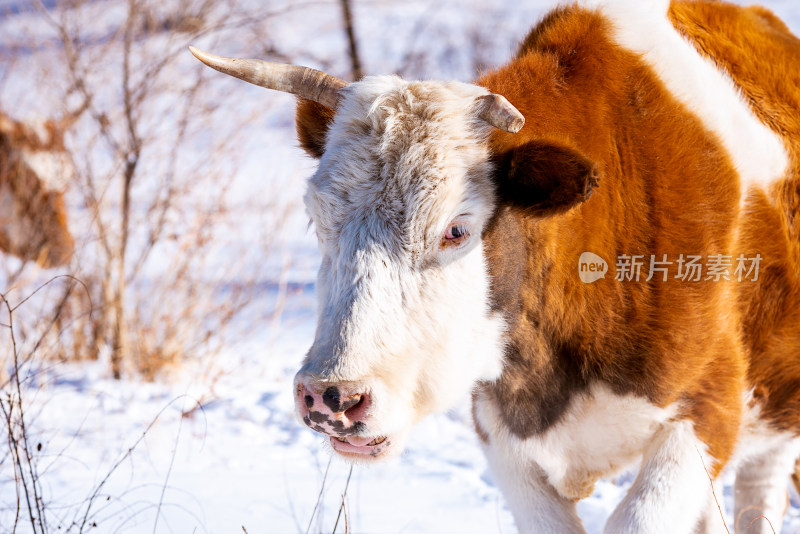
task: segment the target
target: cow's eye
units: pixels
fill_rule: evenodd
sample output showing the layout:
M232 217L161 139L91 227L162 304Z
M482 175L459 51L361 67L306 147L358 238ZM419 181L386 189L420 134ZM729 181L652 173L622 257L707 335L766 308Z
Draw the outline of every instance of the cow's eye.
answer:
M448 230L445 237L446 239L451 240L458 239L467 235L466 225L462 224L457 224L451 226Z
M445 247L459 245L469 237L469 231L466 223L460 222L451 223L442 239L442 246Z

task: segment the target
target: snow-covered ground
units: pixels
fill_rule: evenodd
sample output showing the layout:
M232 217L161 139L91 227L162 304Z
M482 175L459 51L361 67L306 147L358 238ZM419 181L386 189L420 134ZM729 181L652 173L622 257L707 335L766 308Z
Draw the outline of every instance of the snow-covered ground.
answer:
M259 533L333 532L343 500L345 504L337 529L356 533L515 533L512 519L478 447L467 408L431 417L418 426L403 457L380 465L352 467L331 455L325 440L294 420L291 379L314 335L314 274L317 260L313 237L308 234L301 210L282 228L280 258L264 259L267 266L290 265L283 275L289 286L280 316L264 320L282 290L275 274L266 277L260 324L209 362L189 362L181 372L151 384L135 379L112 381L106 361L72 364L41 362L26 384L33 444L42 444L36 455L51 532L81 529L94 532ZM415 1L409 2L356 1L357 29L367 70L469 79L476 66L497 64L510 55L514 45L551 2L531 1L520 7L510 0L493 4L476 0ZM299 200L304 186L296 178L310 172L312 164L294 145L291 97L255 90L219 77L225 89L238 95L223 111L229 114L244 113L264 104L263 132L247 140L252 152L233 187L233 195L244 200L259 196L266 187ZM269 25L270 38L292 50L307 50L307 63L334 56L330 49L343 50L336 2L309 2L310 7L288 12ZM610 481L601 481L592 496L578 504L578 510L590 533L597 533L633 479L630 473ZM11 531L17 497L8 459L0 456L0 533ZM17 0L1 0L0 5L0 34L36 23L34 15ZM800 4L795 0L763 1L800 33ZM36 108L35 95L14 87L0 85L0 94ZM793 495L783 532L800 532L800 504ZM236 46L200 41L199 46L226 53ZM344 74L344 61L330 60L335 74ZM722 498L731 511L731 488L729 479ZM477 39L486 48L478 54L470 48ZM23 521L16 531L28 532L29 526ZM314 31L298 30L309 24ZM194 65L187 54L185 65Z

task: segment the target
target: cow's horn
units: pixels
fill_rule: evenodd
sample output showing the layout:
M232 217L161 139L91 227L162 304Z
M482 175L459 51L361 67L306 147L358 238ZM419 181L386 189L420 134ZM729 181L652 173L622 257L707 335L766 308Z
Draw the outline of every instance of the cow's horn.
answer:
M208 66L223 73L230 75L259 86L293 94L319 103L331 109L336 109L339 97L339 91L349 84L345 81L311 68L252 59L229 58L218 56L204 52L190 45L189 49L194 56Z
M478 98L482 101L479 113L480 118L489 124L501 130L511 133L516 133L521 130L525 122L525 118L503 95L490 94Z

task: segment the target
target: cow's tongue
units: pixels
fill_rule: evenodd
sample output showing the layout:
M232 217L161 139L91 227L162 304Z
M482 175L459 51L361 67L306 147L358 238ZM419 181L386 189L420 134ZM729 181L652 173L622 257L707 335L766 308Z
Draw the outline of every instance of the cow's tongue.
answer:
M387 437L372 438L368 437L367 438L351 436L344 438L335 437L331 436L330 443L334 450L346 456L351 456L356 455L362 457L370 457L375 458L386 455L391 445L388 441Z
M372 437L364 437L350 436L346 438L348 443L354 446L361 447L365 446L376 438Z

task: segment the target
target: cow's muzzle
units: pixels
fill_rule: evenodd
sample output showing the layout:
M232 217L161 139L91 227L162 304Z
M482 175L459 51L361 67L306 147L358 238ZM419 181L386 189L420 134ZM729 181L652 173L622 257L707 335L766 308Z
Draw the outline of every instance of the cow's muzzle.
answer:
M324 382L320 383L310 379L298 377L296 381L296 390L295 401L298 413L306 425L316 431L329 436L332 447L341 455L353 457L377 457L383 455L391 444L386 436L370 436L367 422L372 404L371 395L361 388L350 385L335 385Z

